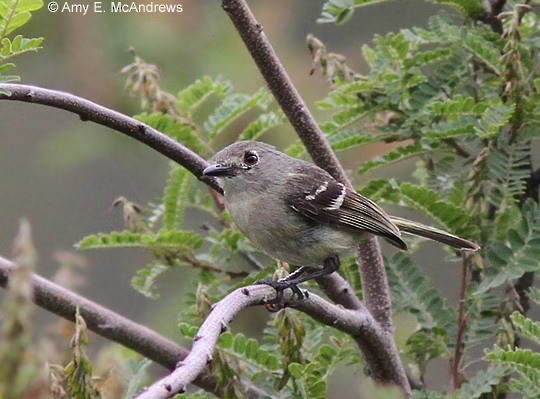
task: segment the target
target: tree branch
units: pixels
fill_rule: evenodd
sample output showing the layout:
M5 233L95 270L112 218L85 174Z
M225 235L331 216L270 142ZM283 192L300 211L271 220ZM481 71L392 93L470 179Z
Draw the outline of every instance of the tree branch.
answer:
M203 158L178 142L144 123L120 113L80 97L64 92L19 84L5 84L0 84L0 89L9 91L11 95L0 94L0 100L6 100L19 101L44 105L68 111L79 115L82 121L91 121L125 134L149 146L184 167L199 179L208 184L219 192L221 191L215 181L202 177L202 171L209 165Z
M455 344L454 353L450 360L451 385L450 390L453 392L459 389L462 383L460 365L463 349L463 343L462 341L467 323L467 319L465 313L465 302L467 286L467 276L470 265L470 255L467 253L462 253L462 260L461 277L459 297L458 314L457 327L458 327Z
M392 320L392 305L389 285L380 247L378 240L375 236L370 236L369 238L359 243L356 250L357 256L357 264L359 268L362 283L363 301L366 306L370 311L374 318L389 334L393 334L394 330ZM404 370L401 377L406 378Z
M172 373L141 392L137 399L165 399L185 390L186 386L207 367L208 363L212 361L212 355L219 337L236 315L247 307L272 303L276 298L275 289L261 284L247 287L239 288L228 295L215 305L195 336L190 354L182 361ZM315 294L309 293L306 298L299 300L287 291L284 296L286 305L304 312L320 322L349 334L355 339L364 354L373 377L376 381L387 384L391 382L402 387L398 371L401 363L396 351L389 349L393 347L393 338L382 329L363 306L356 310L347 309L330 303ZM404 388L406 395L411 396L410 390Z
M61 317L73 322L75 317L76 308L79 307L81 314L90 330L101 336L131 349L170 370L174 369L177 363L188 355L189 351L146 327L130 320L97 304L62 287L36 274L32 274L31 281L33 288L33 300L35 304ZM195 385L221 398L223 392L216 377L207 371L203 371L194 381ZM0 287L8 288L11 275L16 266L7 259L0 257ZM247 383L243 383L246 396L254 399L266 394Z

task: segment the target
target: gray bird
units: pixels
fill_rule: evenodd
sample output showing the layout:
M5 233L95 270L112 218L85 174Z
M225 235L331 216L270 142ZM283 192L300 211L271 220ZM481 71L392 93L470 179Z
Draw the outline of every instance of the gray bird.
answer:
M429 238L449 245L457 249L478 250L479 245L437 229L404 219L389 216L377 204L334 179L328 172L311 163L291 157L262 142L250 141L241 141L224 148L213 157L211 165L203 171L203 175L215 177L223 191L226 207L236 225L249 240L274 258L301 267L285 278L278 281L261 281L257 283L272 285L281 296L284 289L289 288L300 297L304 296L296 284L334 272L339 268L339 257L352 254L356 245L371 234L380 236L396 247L406 251L407 246L401 237L401 231Z

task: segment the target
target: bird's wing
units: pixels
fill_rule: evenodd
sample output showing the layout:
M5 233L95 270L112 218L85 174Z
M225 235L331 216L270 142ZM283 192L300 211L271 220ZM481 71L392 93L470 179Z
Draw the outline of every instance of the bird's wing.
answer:
M343 185L321 170L313 175L314 168L308 174L300 170L296 173L290 174L290 181L288 186L296 188L293 193L289 193L286 199L287 204L304 216L319 222L333 225L337 227L359 232L362 231L381 236L400 249L406 249L407 245L403 241L399 230L389 217L377 204Z

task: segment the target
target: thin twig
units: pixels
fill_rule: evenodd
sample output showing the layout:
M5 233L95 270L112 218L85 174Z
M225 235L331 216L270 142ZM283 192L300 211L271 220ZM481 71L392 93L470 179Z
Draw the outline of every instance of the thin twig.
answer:
M232 278L236 278L245 277L250 273L247 271L236 271L223 269L219 267L200 261L191 256L182 255L178 258L182 261L190 265L191 267L202 270L205 270L216 273L223 273Z
M73 322L75 317L76 308L79 307L81 314L90 330L103 337L133 350L138 353L170 370L174 369L177 363L188 356L189 351L154 331L66 289L36 274L32 274L33 300L35 304L50 312ZM219 397L222 397L222 390L216 377L207 371L203 371L194 381L194 384ZM11 275L16 266L7 259L0 257L0 287L8 288ZM248 383L243 383L246 396L253 399L267 394Z
M181 362L171 374L141 392L137 399L164 399L184 390L199 373L204 370L212 360L212 355L219 336L223 333L230 322L238 313L247 307L272 303L276 298L275 290L265 285L256 285L237 289L228 295L213 307L211 312L201 326L194 339L192 348L189 356ZM395 370L400 362L399 357L395 357L386 348L393 345L393 338L384 332L364 307L354 310L350 310L330 303L310 292L305 299L300 300L292 296L291 292L285 292L285 303L289 306L304 312L320 322L350 334L356 340L368 361L374 380L381 382L388 383L387 376ZM399 375L394 375L394 384L399 385ZM406 391L406 395L410 396L410 391Z
M448 138L443 140L446 143L452 147L457 155L462 157L464 158L468 158L472 155L471 154L458 144L455 140L451 138Z
M454 391L460 388L462 380L461 377L460 364L463 348L462 339L467 323L467 318L465 314L465 300L467 284L467 278L469 266L470 255L466 252L462 252L462 260L461 277L458 310L458 326L454 351L454 356L450 359L451 379L451 390Z

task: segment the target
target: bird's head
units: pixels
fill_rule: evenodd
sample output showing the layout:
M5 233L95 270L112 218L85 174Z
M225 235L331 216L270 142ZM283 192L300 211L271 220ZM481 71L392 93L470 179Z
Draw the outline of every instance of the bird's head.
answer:
M209 166L202 171L204 176L216 177L221 187L225 189L236 181L244 183L250 182L253 183L262 178L266 175L265 171L272 171L272 160L284 156L272 146L261 142L253 141L241 141L232 144L218 152L212 159Z

